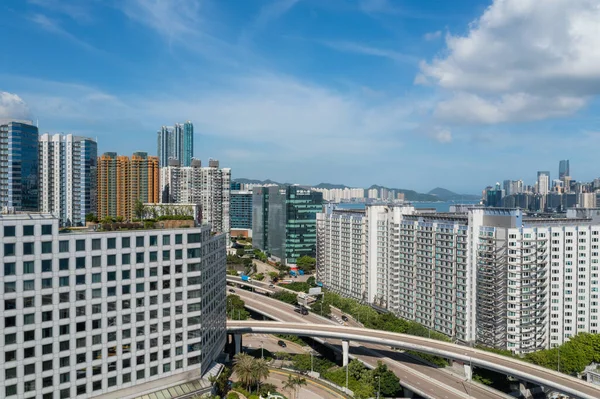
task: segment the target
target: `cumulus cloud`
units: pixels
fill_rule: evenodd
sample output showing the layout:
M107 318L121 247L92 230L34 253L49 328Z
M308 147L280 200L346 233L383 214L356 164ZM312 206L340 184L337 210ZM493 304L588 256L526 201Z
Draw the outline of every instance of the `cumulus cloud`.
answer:
M0 119L30 119L30 113L29 109L27 105L18 95L8 92L0 91Z
M535 0L494 0L479 19L473 22L465 36L447 35L446 40L447 48L442 57L421 64L421 71L414 83L435 85L449 93L449 97L438 104L435 114L440 120L455 123L495 123L543 119L568 115L584 107L593 96L600 94L600 4L595 0L554 0L550 2Z

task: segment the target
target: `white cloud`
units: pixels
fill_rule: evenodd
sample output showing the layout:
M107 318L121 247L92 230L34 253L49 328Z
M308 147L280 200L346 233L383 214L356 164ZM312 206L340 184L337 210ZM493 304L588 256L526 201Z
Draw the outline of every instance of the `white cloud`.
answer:
M423 38L427 41L432 41L440 38L442 34L442 32L438 30L438 31L426 33Z
M415 79L415 83L428 82L448 91L449 97L438 105L435 114L440 120L456 123L494 123L542 119L572 114L586 105L590 98L600 93L600 4L595 0L555 0L548 2L536 0L495 0L479 19L473 22L465 36L448 35L446 39L447 49L440 58L421 64L421 74Z
M408 63L417 63L418 61L417 57L392 50L379 48L352 42L343 42L323 41L322 44L335 50L342 52L354 53L378 57L387 58L397 62Z
M0 119L30 119L30 113L29 108L25 102L18 95L8 92L0 91Z
M57 35L64 38L81 47L91 52L104 54L104 52L84 41L62 28L60 24L56 21L42 14L33 14L29 19L43 29L49 32Z

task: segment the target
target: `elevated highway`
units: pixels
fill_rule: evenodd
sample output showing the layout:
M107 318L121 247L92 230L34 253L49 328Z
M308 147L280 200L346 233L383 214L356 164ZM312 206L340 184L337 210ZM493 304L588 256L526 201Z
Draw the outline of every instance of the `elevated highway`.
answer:
M317 324L253 321L230 321L227 326L228 332L237 334L250 333L284 334L325 338L368 343L388 346L407 350L411 350L461 361L479 367L510 375L516 378L544 386L574 397L584 399L600 399L600 387L549 369L534 365L515 359L480 350L449 343L413 336L376 330L361 328Z
M361 344L350 342L349 348L350 356L356 358L370 367L376 367L379 360L385 363L400 379L401 385L422 396L428 398L457 399L471 398L484 399L504 399L512 397L493 389L468 381L463 377L448 372L443 369L434 368L416 361L411 357L403 353L391 350L389 346L365 343ZM266 296L239 289L235 292L244 300L248 309L274 320L296 323L310 323L328 326L339 326L339 324L331 320L312 313L302 316L294 311L294 306L279 301ZM327 344L342 348L342 340L336 339L326 339ZM321 342L324 341L320 338L315 338ZM311 337L313 334L304 334Z

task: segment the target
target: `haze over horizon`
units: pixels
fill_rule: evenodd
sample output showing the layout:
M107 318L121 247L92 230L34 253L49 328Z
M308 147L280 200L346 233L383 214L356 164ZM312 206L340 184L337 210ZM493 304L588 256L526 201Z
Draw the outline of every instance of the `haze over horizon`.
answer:
M0 44L6 57L0 58L0 117L39 119L40 132L63 132L98 138L99 152L116 151L126 155L138 150L156 154L156 132L161 126L192 120L195 128L195 156L206 162L210 156L233 170L233 177L303 183L324 182L360 187L376 184L425 192L439 186L458 193L477 194L486 186L505 179L521 179L532 185L539 170L550 170L552 179L557 177L559 159L570 159L573 179L587 181L599 176L594 148L600 147L600 23L600 8L596 0L557 0L550 3L533 0L483 0L444 2L429 0L251 0L229 4L215 0L132 0L128 1L6 0L0 6L0 21L8 34L0 36Z

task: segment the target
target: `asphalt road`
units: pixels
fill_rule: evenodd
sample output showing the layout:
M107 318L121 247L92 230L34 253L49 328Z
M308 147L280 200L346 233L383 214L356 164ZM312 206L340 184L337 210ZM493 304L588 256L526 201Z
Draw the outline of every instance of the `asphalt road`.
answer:
M411 358L401 353L390 351L388 347L383 347L379 345L351 343L350 354L375 368L377 361L382 361L401 379L401 383L412 389L416 389L433 398L454 399L471 398L484 399L505 399L509 396L502 393L484 388L442 370L418 363ZM255 294L245 290L239 289L235 291L246 303L250 307L258 309L281 321L333 325L339 326L339 323L311 314L302 316L293 311L293 306L281 302L263 295ZM327 343L341 346L341 342L337 340L327 340Z

